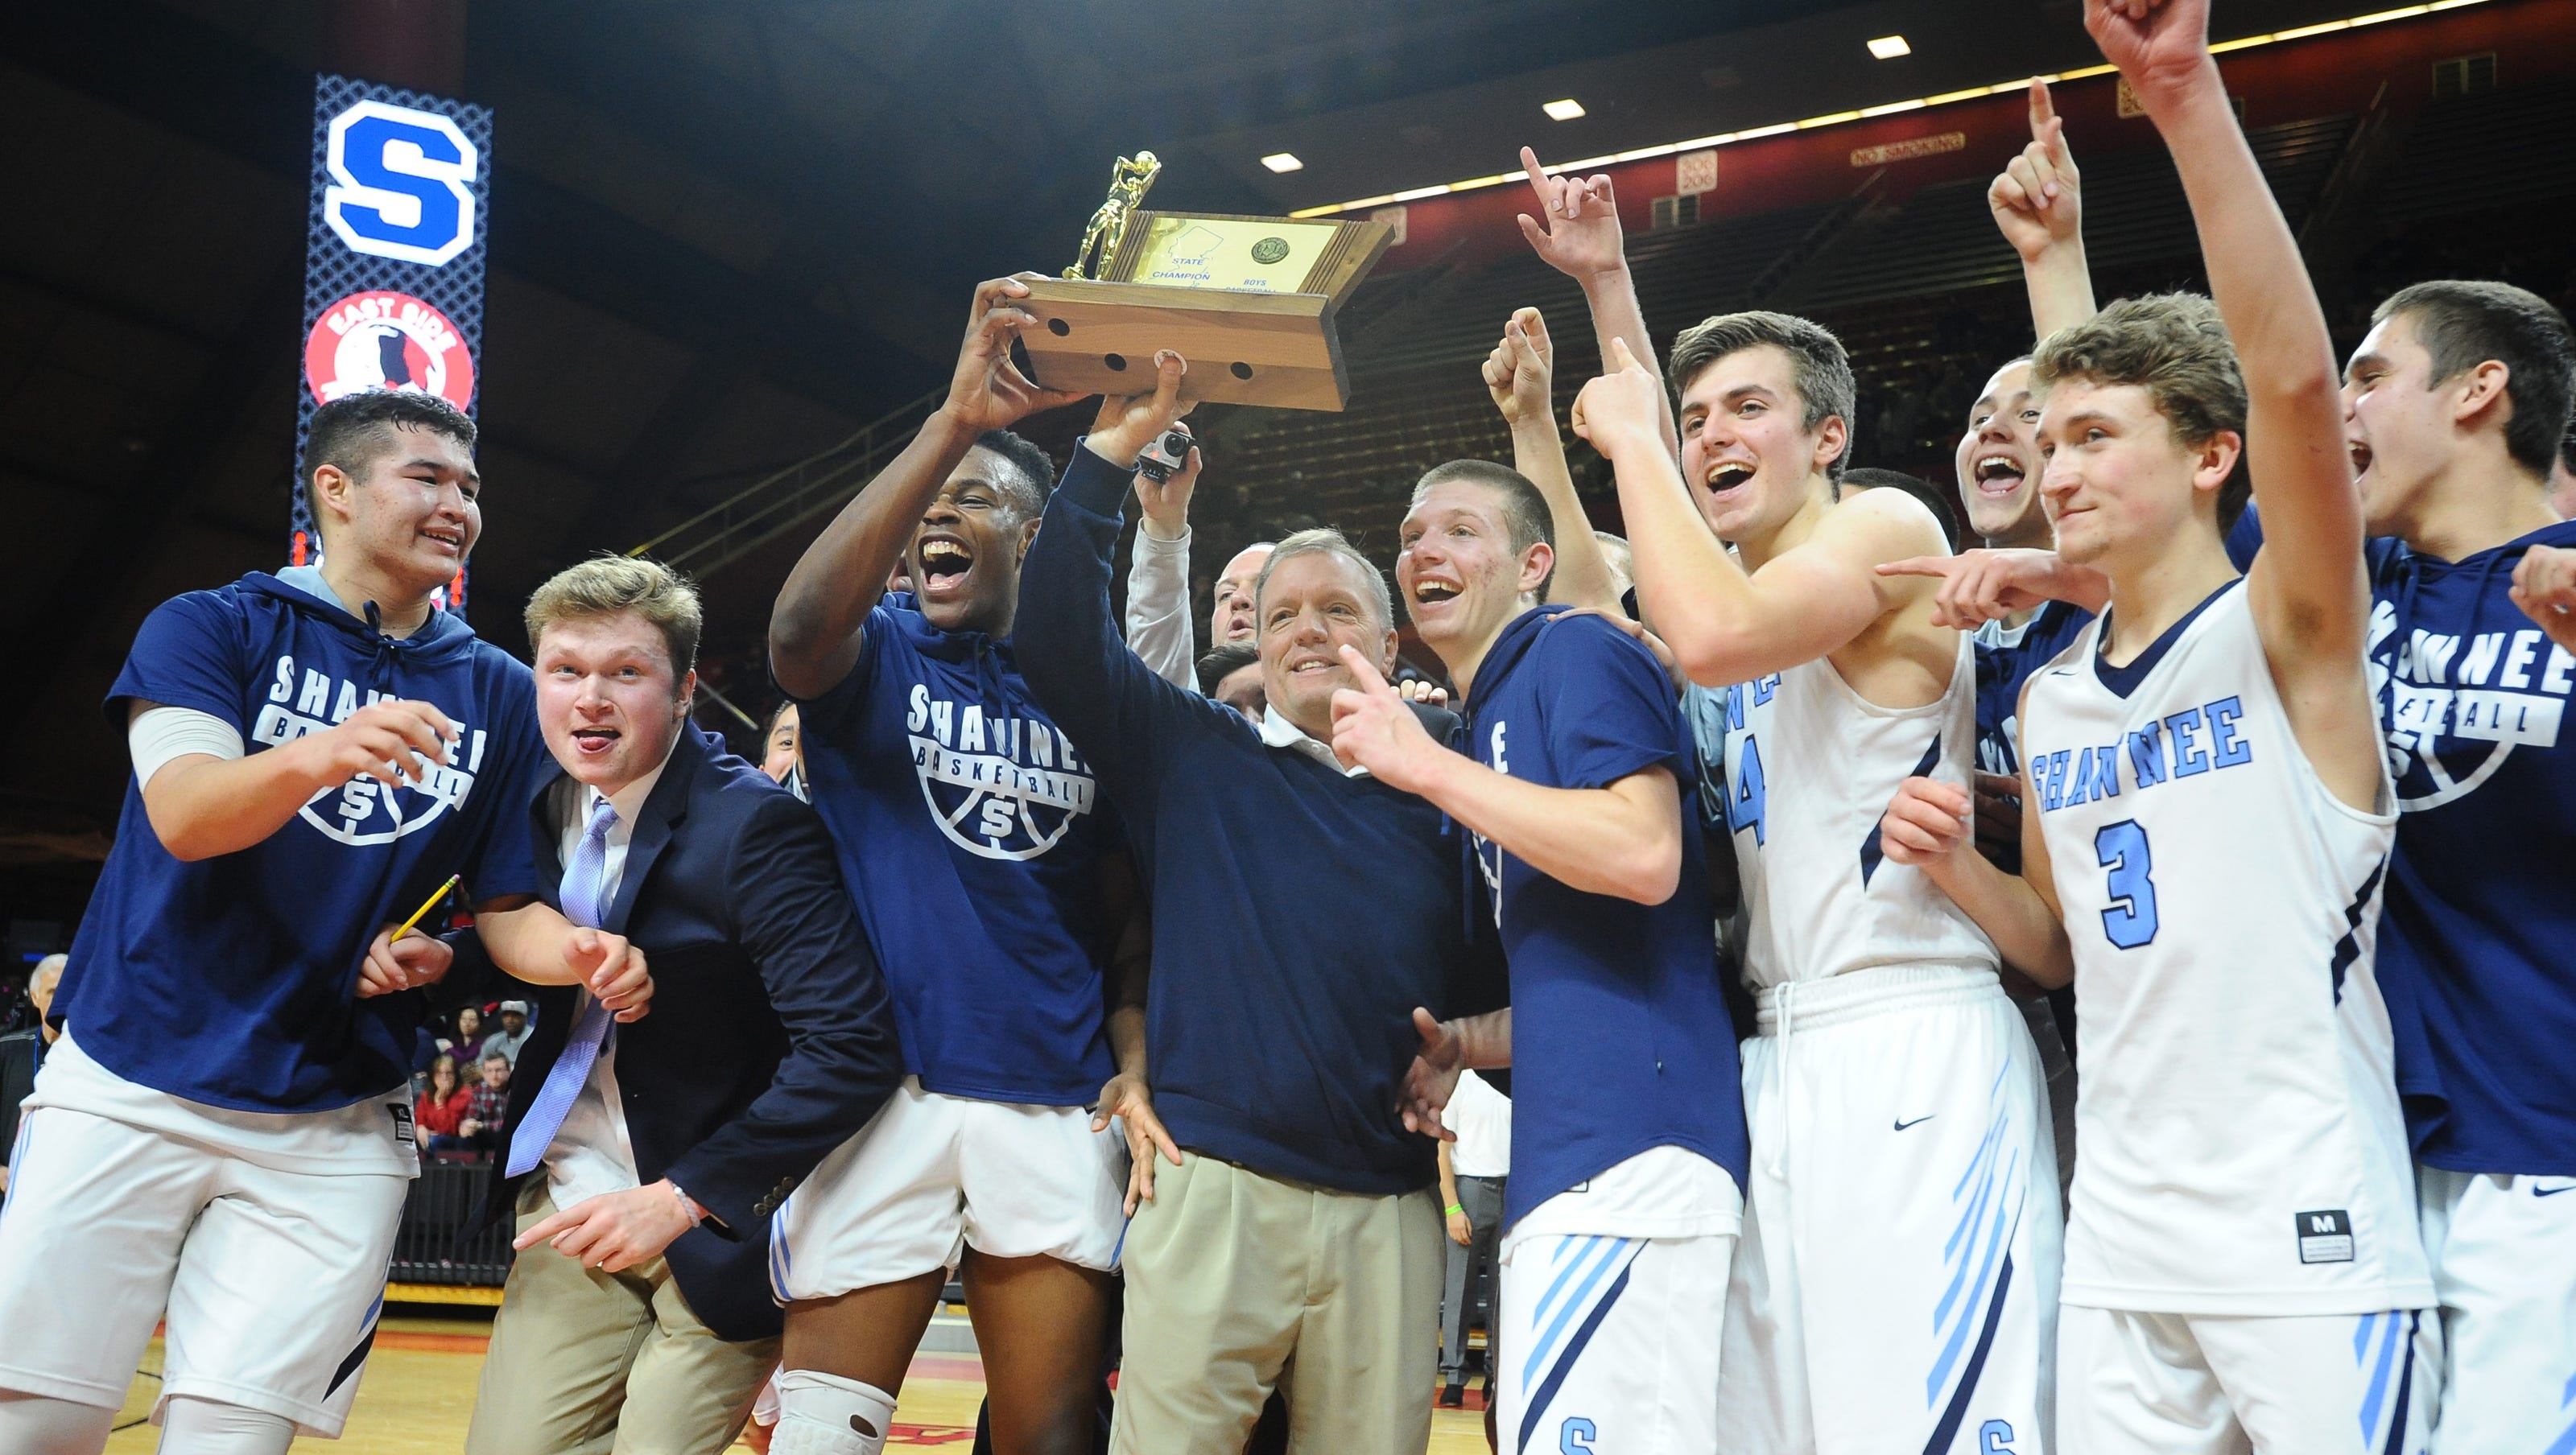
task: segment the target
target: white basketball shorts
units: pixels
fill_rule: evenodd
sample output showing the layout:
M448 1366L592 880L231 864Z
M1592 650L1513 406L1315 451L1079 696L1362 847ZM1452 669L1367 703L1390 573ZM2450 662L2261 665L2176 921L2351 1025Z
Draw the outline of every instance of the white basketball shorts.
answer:
M2250 1316L2113 1311L2067 1304L2060 1313L2059 1448L2090 1455L2421 1455L2436 1403L2440 1350L2439 1322L2429 1310L2400 1310L2358 1315ZM2489 1450L2539 1448L2489 1445Z
M2418 1177L2424 1241L2439 1298L2445 1358L2444 1392L2429 1448L2443 1455L2477 1455L2477 1451L2576 1451L2576 1178L2461 1173L2422 1166Z
M1719 1449L1716 1401L1722 1348L1719 1325L1741 1216L1741 1196L1726 1171L1694 1152L1667 1145L1632 1157L1582 1186L1553 1196L1523 1217L1502 1243L1497 1337L1492 1352L1498 1372L1497 1434L1502 1455L1678 1455Z
M0 1344L0 1387L106 1408L121 1406L157 1322L167 1317L165 1374L153 1420L175 1395L228 1403L293 1420L302 1433L335 1439L341 1432L371 1347L408 1178L393 1174L331 1175L262 1165L199 1141L70 1108L35 1105L25 1113L5 1207L0 1205L0 1328L16 1332Z
M2026 1023L1989 970L1917 966L1866 970L1771 988L1762 997L1759 1035L1743 1044L1743 1080L1752 1151L1746 1213L1725 1315L1718 1423L1746 1455L1823 1451L1924 1451L1931 1455L2034 1455L2054 1448L2052 1377L2063 1226L2045 1080Z
M867 1125L827 1157L772 1217L771 1289L778 1302L830 1297L956 1267L967 1246L995 1258L1047 1256L1095 1270L1113 1269L1123 1230L1128 1157L1118 1124L1094 1134L1090 1109L990 1102L924 1091L909 1077Z

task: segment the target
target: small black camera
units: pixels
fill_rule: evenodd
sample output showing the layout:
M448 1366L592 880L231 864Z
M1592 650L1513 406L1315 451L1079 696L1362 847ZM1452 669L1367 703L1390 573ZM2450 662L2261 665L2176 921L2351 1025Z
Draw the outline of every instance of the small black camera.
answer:
M1136 471L1158 484L1167 480L1186 465L1188 453L1195 442L1185 424L1176 423L1152 441L1137 458Z

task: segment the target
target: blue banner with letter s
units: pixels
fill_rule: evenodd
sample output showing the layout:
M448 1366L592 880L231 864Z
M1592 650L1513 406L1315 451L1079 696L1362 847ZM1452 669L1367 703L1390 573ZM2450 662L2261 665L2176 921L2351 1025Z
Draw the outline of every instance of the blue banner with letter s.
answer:
M304 296L304 389L300 391L288 558L291 565L318 561L320 540L303 483L310 477L305 451L313 411L322 403L368 389L389 388L437 394L472 415L476 410L484 302L491 111L485 107L328 73L316 79L313 165ZM462 569L446 590L447 609L463 609L466 577Z

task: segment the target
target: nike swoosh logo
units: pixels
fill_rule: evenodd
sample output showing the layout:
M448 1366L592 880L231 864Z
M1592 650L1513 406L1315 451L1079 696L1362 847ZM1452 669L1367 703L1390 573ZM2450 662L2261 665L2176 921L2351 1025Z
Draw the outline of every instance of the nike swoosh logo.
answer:
M1897 1120L1893 1122L1893 1130L1900 1132L1931 1119L1938 1114L1928 1114L1924 1117L1916 1118L1911 1121Z
M2544 1188L2535 1184L2533 1188L2533 1196L2544 1198L2571 1191L2576 1191L2576 1183L2571 1183L2551 1188Z

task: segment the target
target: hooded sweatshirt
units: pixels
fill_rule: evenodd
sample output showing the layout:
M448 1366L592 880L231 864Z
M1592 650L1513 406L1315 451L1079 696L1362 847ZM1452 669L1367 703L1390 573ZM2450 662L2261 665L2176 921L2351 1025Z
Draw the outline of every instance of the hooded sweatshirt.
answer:
M1557 789L1600 789L1653 767L1671 771L1681 792L1682 858L1675 892L1656 906L1574 889L1477 835L1471 843L1510 965L1515 1114L1505 1228L1541 1204L1640 1153L1665 1145L1692 1151L1725 1169L1741 1189L1748 1159L1737 1046L1726 1001L1696 802L1697 767L1691 737L1666 673L1646 648L1601 618L1537 606L1507 624L1477 668L1466 718L1467 748L1482 765L1523 781Z
M334 599L257 571L231 585L171 598L148 616L104 705L111 729L122 737L133 702L205 712L237 730L252 755L338 724L380 697L427 701L460 726L450 764L431 767L426 784L390 789L366 776L318 794L281 828L253 847L191 863L172 857L150 825L139 785L129 778L115 843L77 934L50 1019L70 1028L84 1057L125 1081L206 1106L261 1114L341 1109L406 1085L425 993L355 998L357 975L376 931L403 921L453 873L476 902L537 891L524 804L548 756L538 728L530 670L477 636L457 615L435 611L410 638L389 637Z

